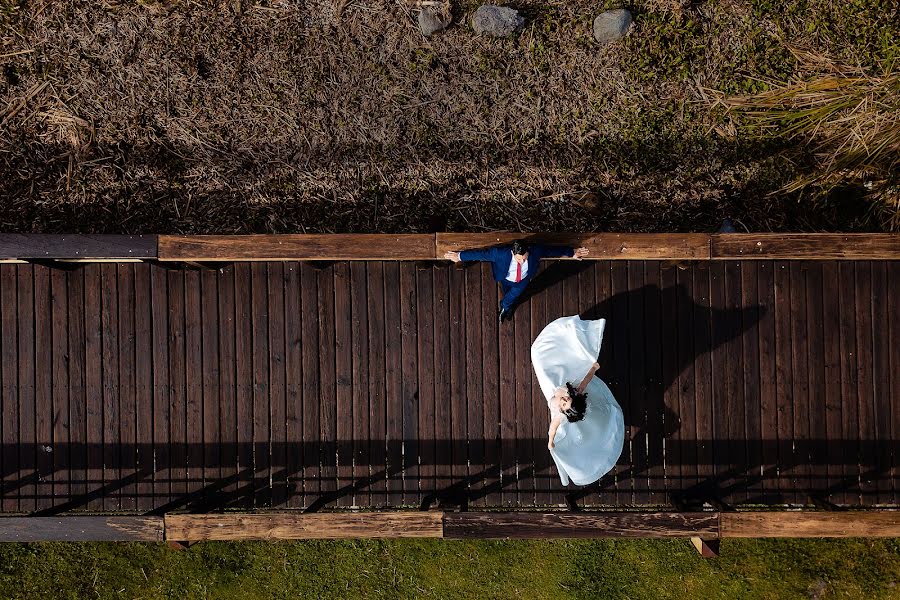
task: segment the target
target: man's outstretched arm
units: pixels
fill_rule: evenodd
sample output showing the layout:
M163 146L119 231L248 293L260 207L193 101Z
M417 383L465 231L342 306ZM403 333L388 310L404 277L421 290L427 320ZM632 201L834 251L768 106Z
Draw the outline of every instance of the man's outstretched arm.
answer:
M589 254L589 250L583 247L575 248L568 246L542 246L540 248L540 255L544 258L567 257L573 257L579 260L585 257Z
M487 249L485 250L467 250L459 252L449 251L445 253L444 258L453 261L451 262L480 261L492 261L494 258L492 254L495 249Z

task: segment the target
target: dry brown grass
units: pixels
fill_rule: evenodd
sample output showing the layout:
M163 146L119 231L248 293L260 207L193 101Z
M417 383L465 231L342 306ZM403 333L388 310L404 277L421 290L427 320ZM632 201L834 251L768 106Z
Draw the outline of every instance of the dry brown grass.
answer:
M476 2L455 3L455 24L445 33L425 40L414 23L416 3L397 0L276 0L265 2L52 2L22 5L2 0L0 8L0 186L0 230L212 232L267 231L417 231L438 229L707 230L728 216L752 229L871 228L870 221L849 222L838 211L807 213L791 196L759 199L783 182L771 146L710 134L724 122L702 105L699 89L736 81L757 67L738 62L725 70L720 57L749 52L750 32L767 29L746 3L696 4L666 0L638 2L636 28L628 40L610 49L597 48L590 36L590 20L600 9L586 0L520 1L529 24L516 40L476 38L465 20ZM689 54L688 68L677 62Z

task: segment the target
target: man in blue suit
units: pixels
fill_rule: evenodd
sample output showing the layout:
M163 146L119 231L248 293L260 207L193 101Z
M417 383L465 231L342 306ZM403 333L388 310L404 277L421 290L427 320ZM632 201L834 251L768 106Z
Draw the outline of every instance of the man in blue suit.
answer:
M575 248L563 246L529 245L525 240L516 240L512 244L480 250L468 250L459 252L447 251L443 257L454 262L479 261L487 261L492 263L493 277L501 284L503 295L499 309L499 318L501 322L511 317L513 308L517 300L537 272L539 263L542 258L571 257L580 260L589 254L587 247Z

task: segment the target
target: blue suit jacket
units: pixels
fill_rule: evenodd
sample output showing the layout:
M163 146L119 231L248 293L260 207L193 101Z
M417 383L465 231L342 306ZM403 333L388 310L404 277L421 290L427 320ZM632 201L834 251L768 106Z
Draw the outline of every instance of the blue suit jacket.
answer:
M468 250L460 252L460 261L484 261L491 262L493 275L496 281L501 282L507 277L512 259L512 251L511 246L499 246L482 250ZM535 244L529 247L527 263L528 267L527 275L523 278L522 283L527 283L536 275L541 258L570 257L574 256L574 248L563 246L551 246Z

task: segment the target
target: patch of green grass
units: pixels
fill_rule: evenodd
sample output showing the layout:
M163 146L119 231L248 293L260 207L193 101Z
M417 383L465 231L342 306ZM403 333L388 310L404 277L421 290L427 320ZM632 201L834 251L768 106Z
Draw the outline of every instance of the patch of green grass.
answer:
M900 540L752 540L723 542L721 558L701 559L686 541L627 540L518 542L376 541L280 543L200 543L182 552L151 544L0 544L0 597L5 598L344 598L599 598L610 599L739 598L804 598L810 589L825 588L824 598L897 598L900 579Z
M688 13L673 13L647 12L635 14L635 30L625 39L627 60L625 64L631 76L639 82L647 82L655 80L686 79L691 74L694 63L702 57L704 50L703 31L700 22Z

